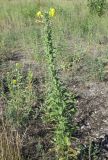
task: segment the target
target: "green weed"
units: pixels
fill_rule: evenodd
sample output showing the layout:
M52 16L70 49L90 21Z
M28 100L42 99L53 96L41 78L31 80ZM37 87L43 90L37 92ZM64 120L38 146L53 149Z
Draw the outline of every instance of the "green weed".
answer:
M68 125L72 123L72 116L76 113L76 109L74 103L75 98L73 97L72 99L72 95L64 88L62 83L61 83L59 78L57 74L56 65L56 60L55 62L56 54L57 54L55 49L53 45L52 34L52 27L51 25L50 14L47 12L43 14L42 12L38 12L37 14L39 18L40 16L41 21L43 21L45 26L44 32L45 38L44 36L45 51L46 57L46 61L48 65L48 76L47 83L46 87L47 87L46 91L45 106L45 117L43 117L45 122L53 123L55 124L54 129L55 127L54 136L52 139L53 141L56 154L56 159L62 159L62 158L67 160L70 156L71 157L75 158L77 155L77 151L71 148L71 143L70 139L72 132L71 128L73 127L74 129L74 126ZM55 9L52 9L52 13L51 15L54 15ZM70 120L71 118L71 122L69 122ZM70 155L69 153L70 151Z
M28 119L29 113L30 113L32 109L32 105L34 101L35 97L35 95L33 91L32 80L32 76L33 76L31 71L29 71L27 76L26 79L24 79L23 74L21 70L20 64L17 63L16 66L13 67L12 71L7 73L7 79L6 77L7 84L7 88L8 86L9 92L8 97L6 97L7 101L6 104L7 102L5 113L6 117L10 122L10 123L16 127L21 126L25 126Z
M106 7L106 5L107 1L105 0L88 0L88 5L91 13L94 13L99 15L97 16L102 16L104 14Z

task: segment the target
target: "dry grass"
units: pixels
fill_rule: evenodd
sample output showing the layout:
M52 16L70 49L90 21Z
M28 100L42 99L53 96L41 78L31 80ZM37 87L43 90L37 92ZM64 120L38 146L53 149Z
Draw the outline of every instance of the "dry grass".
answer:
M5 123L3 122L0 133L0 160L21 160L20 149L20 137L17 131L15 130L13 130L12 126L10 126L6 121Z

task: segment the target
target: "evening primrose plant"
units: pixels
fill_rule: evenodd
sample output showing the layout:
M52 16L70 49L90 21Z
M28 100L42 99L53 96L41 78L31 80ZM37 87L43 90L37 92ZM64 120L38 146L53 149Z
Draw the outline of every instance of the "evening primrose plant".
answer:
M11 71L6 74L6 78L8 90L9 90L8 97L5 95L6 99L6 107L5 114L8 120L12 125L12 126L16 127L25 126L28 119L29 113L30 113L32 109L32 105L34 101L36 98L33 90L32 81L33 75L32 71L28 71L26 78L25 79L22 70L22 66L18 63L16 63L12 69Z
M44 47L46 59L47 64L48 76L46 80L46 89L44 109L44 114L45 112L43 119L45 123L50 123L55 124L54 128L54 132L52 140L54 145L54 149L56 154L55 156L57 160L61 160L62 159L67 160L70 158L76 159L77 155L77 150L73 149L71 146L71 138L72 130L73 126L71 127L73 116L76 112L75 101L75 97L65 88L63 83L61 82L57 73L56 66L55 57L56 59L56 54L57 54L54 46L53 45L52 28L51 17L54 17L56 13L56 11L54 8L50 8L49 11L45 12L41 12L40 10L37 14L37 17L41 19L44 23L44 31L43 29L44 35Z

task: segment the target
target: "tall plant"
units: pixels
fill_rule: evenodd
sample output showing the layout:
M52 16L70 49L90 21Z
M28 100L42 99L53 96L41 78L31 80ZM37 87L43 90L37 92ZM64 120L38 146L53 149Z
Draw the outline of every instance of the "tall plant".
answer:
M45 102L45 114L44 119L45 123L48 122L55 124L54 128L55 128L54 132L53 141L56 154L56 159L60 160L62 159L67 160L69 157L76 158L77 152L77 151L71 148L71 137L72 129L75 127L70 127L72 122L72 116L76 113L75 102L75 97L68 92L61 82L57 74L55 59L56 55L55 49L53 45L52 28L51 21L51 17L55 16L56 11L55 10L54 8L50 8L49 12L42 13L40 10L37 14L37 15L42 21L44 24L44 39L45 51L46 59L48 67L48 74L47 85L46 83L47 88Z

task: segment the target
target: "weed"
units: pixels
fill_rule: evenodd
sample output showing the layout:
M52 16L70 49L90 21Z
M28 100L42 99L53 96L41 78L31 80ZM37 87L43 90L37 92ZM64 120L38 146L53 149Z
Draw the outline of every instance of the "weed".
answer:
M21 125L25 126L29 114L32 109L32 105L35 98L35 94L33 93L32 80L32 76L33 76L31 71L29 71L27 76L26 79L24 79L23 74L21 70L21 67L19 63L15 63L17 64L13 67L12 71L7 73L7 85L9 90L9 94L7 98L7 104L5 112L7 118L11 123L11 124L16 126L17 127Z
M45 103L45 116L44 118L45 122L49 122L52 123L52 121L55 125L54 129L55 128L53 140L54 146L56 153L56 159L68 159L70 156L74 158L77 156L77 151L71 148L70 133L72 133L72 131L68 125L69 125L70 115L72 116L73 115L76 113L76 109L74 103L74 96L72 100L72 98L68 91L63 86L63 85L58 77L56 69L56 65L55 60L56 54L57 54L53 45L52 34L52 30L50 16L54 16L55 14L55 9L51 8L49 13L47 12L42 14L42 12L38 12L38 17L44 21L45 25L44 34L45 36L44 41L45 47L46 59L48 66L48 70L47 89ZM71 154L69 156L69 152L70 150Z
M100 59L102 58L92 58L88 56L88 57L85 58L87 59L86 62L87 68L89 75L90 76L94 79L96 79L102 81L104 80L104 75L105 77L104 72L104 65L102 60Z
M104 66L102 60L98 58L96 58L95 61L95 70L96 76L99 80L103 81L104 79Z
M99 15L97 16L102 16L104 14L106 7L106 0L88 0L88 5L90 9L91 14L92 13L95 13Z

